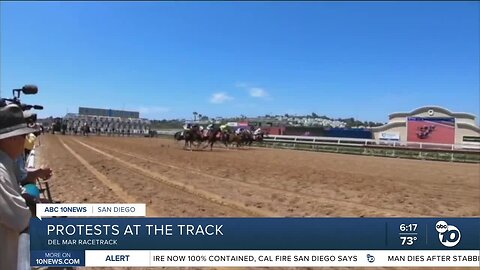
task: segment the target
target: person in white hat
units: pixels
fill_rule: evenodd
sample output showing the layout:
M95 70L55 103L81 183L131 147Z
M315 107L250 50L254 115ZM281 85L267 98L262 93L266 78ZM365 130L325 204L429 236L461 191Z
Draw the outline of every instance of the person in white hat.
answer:
M31 214L30 210L27 206L25 200L22 196L16 173L18 169L15 161L24 151L24 147L27 134L37 131L27 126L22 109L16 105L8 105L0 108L0 242L2 246L0 249L0 269L17 269L17 260L18 242L20 233L28 229Z

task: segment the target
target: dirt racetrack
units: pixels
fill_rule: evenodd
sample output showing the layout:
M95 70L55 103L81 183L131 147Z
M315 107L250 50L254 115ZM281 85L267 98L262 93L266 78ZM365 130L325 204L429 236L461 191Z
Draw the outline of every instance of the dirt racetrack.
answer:
M173 139L82 136L42 135L40 140L38 165L52 166L54 175L50 182L53 198L66 203L90 203L129 202L146 203L148 216L181 217L234 217L257 216L322 217L394 217L444 216L449 217L480 216L480 165L374 157L274 149L253 148L241 150L228 150L219 146L212 151L184 151L181 144L176 143Z
M65 202L132 202L147 203L150 216L196 217L201 216L295 216L336 217L340 216L357 217L361 216L370 217L397 216L401 217L430 216L480 216L480 165L372 157L287 150L254 148L239 150L228 150L220 147L211 151L183 151L182 145L167 139L46 135L41 137L40 164L50 165L55 171L51 189L55 199Z

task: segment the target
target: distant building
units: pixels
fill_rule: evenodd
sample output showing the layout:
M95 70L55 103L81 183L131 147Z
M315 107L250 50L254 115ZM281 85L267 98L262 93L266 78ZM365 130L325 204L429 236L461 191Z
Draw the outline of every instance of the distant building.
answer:
M81 115L101 116L110 117L131 118L140 118L139 112L131 111L117 110L107 109L95 108L79 107L78 114Z
M480 142L480 129L477 123L477 119L475 115L467 113L451 112L450 110L436 106L428 106L416 109L410 112L402 113L394 113L389 116L389 122L382 126L371 128L374 138L378 140L393 140L407 142L419 142L445 144L462 144L466 142Z
M148 134L151 124L150 120L139 118L139 112L126 111L106 109L92 108L79 107L79 114L71 113L67 113L62 121L66 124L68 132L78 131L84 124L88 124L92 131L98 133L121 134Z

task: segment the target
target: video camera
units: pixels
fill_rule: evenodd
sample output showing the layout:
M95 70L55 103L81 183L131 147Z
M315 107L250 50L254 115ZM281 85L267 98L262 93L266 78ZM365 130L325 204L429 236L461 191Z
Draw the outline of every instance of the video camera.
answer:
M12 90L13 98L9 99L10 98L1 98L0 101L0 107L2 107L6 106L10 104L15 104L19 106L23 111L27 111L32 109L39 110L43 110L43 106L39 105L33 105L25 104L21 103L20 98L21 93L25 94L26 95L33 95L38 93L38 87L34 85L26 85L19 89L14 89ZM37 120L37 116L36 113L30 113L26 118L28 124L35 124Z

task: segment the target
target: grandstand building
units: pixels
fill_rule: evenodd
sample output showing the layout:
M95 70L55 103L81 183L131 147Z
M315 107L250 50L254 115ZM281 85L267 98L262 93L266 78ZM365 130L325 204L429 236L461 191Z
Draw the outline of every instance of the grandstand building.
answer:
M99 116L110 117L131 118L136 118L134 119L140 118L139 116L139 112L130 111L118 110L107 109L93 108L79 107L79 115L84 115Z
M151 124L150 120L139 118L139 112L106 109L90 108L80 107L78 113L79 114L69 113L63 118L64 125L65 124L68 131L75 132L79 132L81 127L87 124L90 128L92 133L124 134L141 135L148 134L150 129Z
M414 110L410 112L394 113L389 116L389 122L382 126L371 128L374 139L379 140L390 140L406 142L450 144L461 144L473 142L480 142L480 129L475 115L466 113L453 112L447 109L436 106L426 106Z

